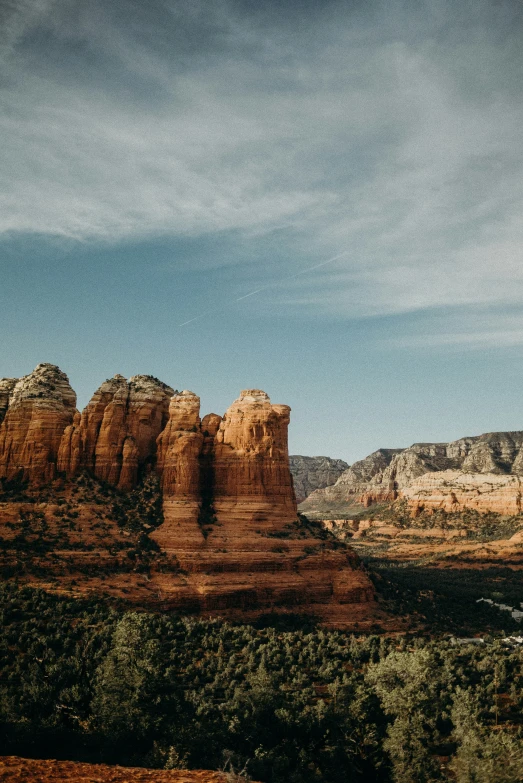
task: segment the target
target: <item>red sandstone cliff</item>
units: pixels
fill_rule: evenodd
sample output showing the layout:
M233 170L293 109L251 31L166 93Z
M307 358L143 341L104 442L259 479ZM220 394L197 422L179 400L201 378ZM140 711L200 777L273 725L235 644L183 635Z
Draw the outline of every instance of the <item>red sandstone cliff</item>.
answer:
M281 523L296 520L297 510L289 464L287 433L290 416L290 407L283 405L272 405L267 394L259 389L242 390L239 398L229 407L216 434L214 467L215 473L214 506L218 519L238 516L260 522L276 519Z
M364 619L373 600L373 587L349 550L340 550L298 520L288 455L287 434L291 408L284 405L272 405L265 391L244 390L222 418L213 413L200 420L199 398L191 392L177 393L150 376L115 377L102 384L81 415L75 409L76 398L64 374L51 365L40 365L35 372L15 384L6 380L0 387L0 403L6 412L0 428L0 478L22 476L37 485L54 479L58 472L72 478L81 469L124 491L136 486L139 475L148 465L160 474L163 497L163 523L152 532L149 524L144 528L160 546L161 569L150 574L147 584L172 608L221 613L256 612L297 607L316 613L329 623L348 624ZM70 568L78 561L80 571L102 556L83 549L73 553ZM77 487L65 481L55 485L53 491L78 500ZM7 501L2 508L8 520L26 512ZM78 518L92 519L92 510L78 501ZM109 575L104 591L119 583L117 573ZM48 519L58 525L60 520L50 510ZM110 545L104 561L113 556ZM108 502L107 520L112 513Z
M81 415L76 416L73 423L64 433L58 456L58 469L70 477L81 469L88 469L98 478L123 489L129 489L136 485L140 469L154 461L156 453L156 439L167 423L169 402L174 390L151 376L143 375L134 376L128 382L122 375L117 375L103 383L93 396Z
M165 428L158 438L158 458L157 467L161 477L161 482L164 499L164 515L166 520L156 535L158 541L162 546L172 544L179 546L183 541L194 540L199 544L202 539L202 534L198 524L199 513L202 505L200 460L204 441L199 413L200 398L192 392L186 390L172 397L169 407L169 419Z
M0 479L12 480L18 477L34 485L42 484L55 479L58 450L64 430L72 422L76 407L76 395L69 384L68 377L55 366L50 364L39 364L33 372L19 380L13 386L12 379L4 379L3 384L4 392L2 405L5 406L5 388L11 388L8 404L0 429Z

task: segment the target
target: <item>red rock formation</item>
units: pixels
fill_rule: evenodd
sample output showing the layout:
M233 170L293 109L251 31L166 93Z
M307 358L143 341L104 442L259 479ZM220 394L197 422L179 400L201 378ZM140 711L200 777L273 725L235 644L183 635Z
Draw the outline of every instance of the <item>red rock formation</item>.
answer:
M222 416L212 413L207 415L202 419L201 428L204 437L200 459L200 476L201 496L202 504L205 509L210 509L214 501L215 479L215 438L222 420Z
M36 484L54 479L58 469L70 477L83 468L121 489L133 488L142 469L155 464L161 477L164 521L151 535L163 550L161 568L149 578L164 604L180 609L225 614L295 608L316 613L332 624L360 622L373 598L373 588L350 551L340 551L298 521L287 448L290 407L272 404L265 393L258 390L245 390L222 418L211 413L200 422L199 397L188 391L173 395L171 389L150 376L136 376L128 382L121 375L103 383L81 415L75 409L76 398L64 374L51 365L41 365L30 375L18 382L8 395L9 383L3 382L2 406L8 410L0 427L0 479L21 475ZM73 492L71 485L63 481L53 491ZM83 550L79 556L95 559L101 555ZM107 581L118 585L118 573ZM84 508L83 517L92 517L90 509Z
M257 523L276 520L282 523L291 522L297 518L297 511L289 465L287 431L290 418L290 407L283 405L272 405L267 394L259 389L242 391L239 398L230 406L221 423L215 438L215 450L214 467L215 472L214 505L218 519L248 518Z
M298 520L287 451L287 431L290 409L286 406L272 405L267 395L259 390L246 390L222 418L212 413L199 424L199 399L188 391L172 398L169 423L158 440L158 466L162 474L164 523L151 535L170 557L175 557L184 576L162 585L162 594L173 608L190 607L195 611L226 614L296 607L316 613L331 624L350 624L371 612L374 593L370 581L358 567L353 553L334 551L311 531L302 530ZM200 475L200 490L193 478Z
M173 393L171 388L151 376L140 375L132 377L128 382L122 375L117 375L102 384L82 413L64 433L59 453L58 468L70 476L85 467L97 477L122 489L130 489L136 484L140 470L148 463L155 460L156 440L167 421L169 400Z
M13 390L19 379L15 378L4 378L0 380L0 425L5 417L9 404L9 400Z
M76 395L70 386L67 376L52 364L40 364L32 373L22 378L12 387L8 408L0 428L0 478L11 479L20 478L35 486L53 480L56 475L56 462L61 439L65 429L72 421L76 408Z
M200 458L204 437L200 427L201 422L199 414L200 398L192 392L186 390L172 397L169 407L169 419L165 428L158 438L158 449L157 466L160 474L164 496L200 502Z
M201 491L200 459L204 441L204 436L200 427L201 422L199 414L200 398L192 392L185 390L172 397L169 407L169 421L157 441L158 447L157 468L160 474L164 500L164 523L153 536L160 545L171 549L191 544L197 547L203 543L203 535L198 523L202 500Z

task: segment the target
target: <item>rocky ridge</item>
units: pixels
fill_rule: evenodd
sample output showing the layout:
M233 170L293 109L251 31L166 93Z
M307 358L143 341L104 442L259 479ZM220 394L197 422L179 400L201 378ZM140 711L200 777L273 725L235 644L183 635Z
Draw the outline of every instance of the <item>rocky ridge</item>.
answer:
M341 459L335 459L323 456L312 457L297 455L290 455L289 459L297 502L300 503L314 491L334 484L340 475L345 471L349 469L349 465Z
M409 497L413 503L414 482L426 473L438 474L444 471L455 471L457 476L466 473L507 477L496 484L505 484L510 497L509 504L513 508L512 487L514 483L508 476L523 476L523 431L488 433L475 437L467 437L448 443L417 443L406 449L396 450L381 449L353 465L339 477L335 485L313 492L300 507L304 513L321 514L329 511L336 512L352 504L360 504L366 507L382 502L391 502L402 496L409 487Z
M6 389L10 389L8 401L0 428L0 478L8 481L19 480L28 481L34 485L43 484L56 478L58 454L63 433L67 426L71 424L76 410L76 395L69 383L67 376L54 365L44 363L38 365L32 373L20 379L13 385L13 378L0 381L5 406Z
M156 455L156 441L167 421L169 401L174 392L172 388L150 375L138 375L126 380L122 375L115 375L100 386L82 413L76 413L73 423L64 431L58 455L58 470L70 477L85 468L98 478L122 489L130 489L135 486L145 467L154 463Z
M6 537L15 544L26 536L27 520L34 518L39 532L35 540L46 555L49 536L65 541L67 524L79 536L77 553L67 550L67 570L78 566L83 574L104 563L103 590L112 590L111 561L120 574L134 566L148 569L147 594L153 589L165 607L225 614L299 608L338 624L350 624L371 611L374 593L370 580L359 568L353 553L325 535L321 528L299 521L290 468L287 441L290 407L272 404L266 392L258 389L245 389L222 417L212 413L200 419L200 400L192 391L177 392L151 376L135 376L129 380L119 375L104 382L81 414L75 409L76 397L65 375L54 365L43 365L14 385L0 432L0 473L7 502L1 504ZM104 485L128 494L147 476L159 475L163 497L163 519L143 526L125 560L112 554L113 546L104 542L113 538L119 549L128 531L113 533L120 524L117 510L120 505L109 493L106 510L81 501L74 481L85 473L97 480L101 495ZM29 495L24 500L43 499L37 488L52 484L55 504L43 503L35 514L26 503L12 504L5 480L24 481ZM64 499L67 507L75 503L72 519L60 528ZM156 550L165 560L137 554ZM14 552L8 567L17 569L20 563ZM95 539L83 542L84 533L91 528ZM40 572L48 567L45 556L39 560ZM52 565L53 579L64 572ZM84 589L92 589L93 580L86 580ZM104 553L94 551L97 545L105 547Z

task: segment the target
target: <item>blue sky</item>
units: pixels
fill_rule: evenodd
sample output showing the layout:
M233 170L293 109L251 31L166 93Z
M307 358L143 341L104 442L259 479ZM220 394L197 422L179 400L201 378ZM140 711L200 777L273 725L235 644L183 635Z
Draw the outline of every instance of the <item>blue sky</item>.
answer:
M0 152L1 376L21 376L42 360L57 363L69 375L82 407L102 380L114 374L152 373L175 387L192 389L202 397L202 411L223 413L242 388L259 387L293 408L289 444L293 453L325 454L353 461L375 449L523 427L520 401L523 376L523 99L523 3L518 0L455 2L205 2L86 0L15 0L3 5L0 46Z

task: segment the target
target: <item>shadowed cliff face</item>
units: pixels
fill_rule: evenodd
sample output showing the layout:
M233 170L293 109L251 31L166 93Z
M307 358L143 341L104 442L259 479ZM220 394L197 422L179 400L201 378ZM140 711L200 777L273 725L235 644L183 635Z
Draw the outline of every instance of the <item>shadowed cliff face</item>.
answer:
M9 480L20 479L36 485L51 481L56 477L58 453L63 432L72 421L76 410L76 395L69 384L67 376L52 364L41 364L32 373L13 383L13 378L1 381L0 405L4 412L0 430L0 478Z
M300 503L314 491L334 484L342 473L348 469L349 465L341 459L334 459L324 456L312 457L297 455L293 455L289 457L291 473L293 477L294 486L297 502Z
M19 379L15 378L5 378L0 380L0 425L3 421L9 405L9 399L12 392Z

